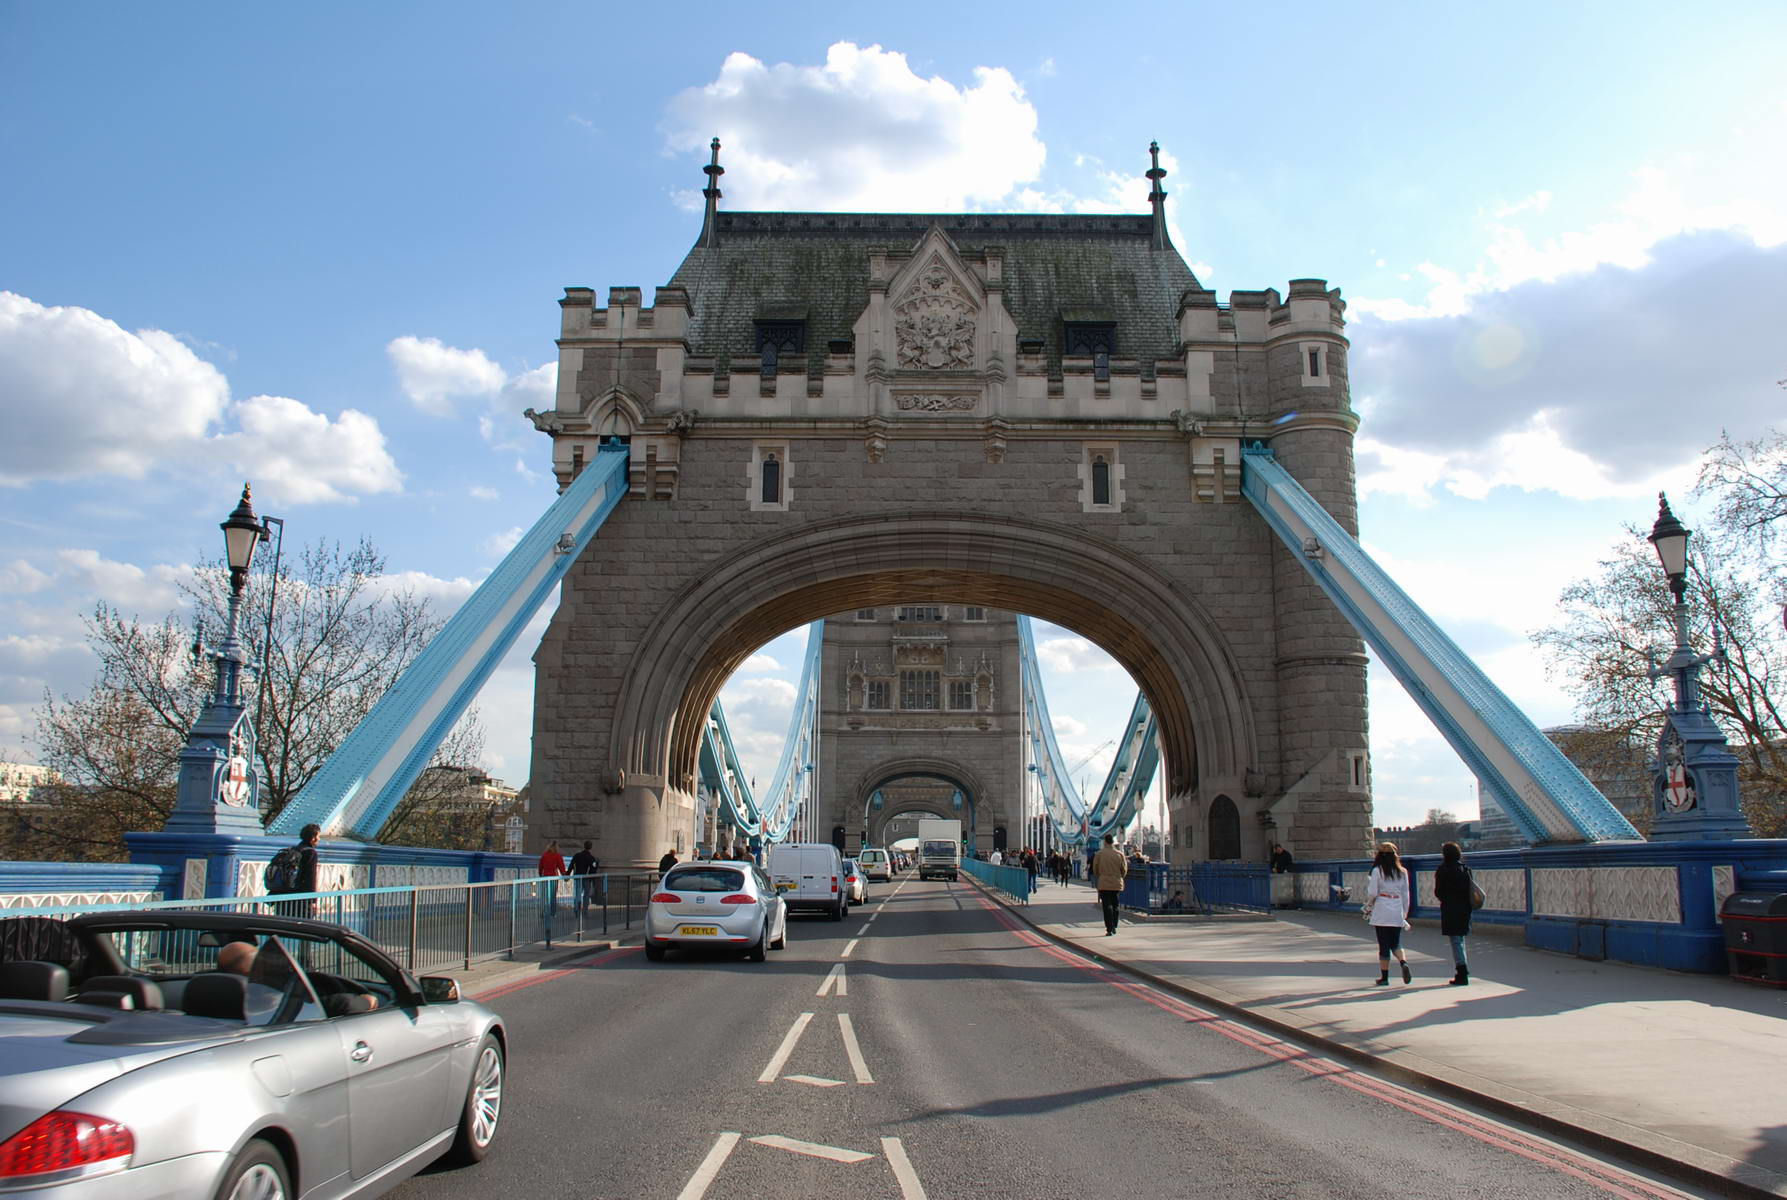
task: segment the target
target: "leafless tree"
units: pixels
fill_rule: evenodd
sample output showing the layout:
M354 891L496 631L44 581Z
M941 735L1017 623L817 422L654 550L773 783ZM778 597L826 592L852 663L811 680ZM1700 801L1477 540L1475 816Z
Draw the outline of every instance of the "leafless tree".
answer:
M150 624L102 602L86 620L87 638L100 667L85 697L47 697L39 710L36 741L40 758L60 779L1 836L11 857L115 859L124 855L123 832L159 829L174 805L178 755L213 681L210 661L193 652L200 639L220 637L227 621L228 575L220 563L203 564L181 585L184 611ZM364 540L350 549L324 541L303 549L281 566L277 605L269 631L266 614L270 562L259 562L244 595L241 638L252 661L266 653L265 679L244 674L244 691L258 729L257 750L265 815L275 815L310 782L325 761L423 649L440 626L425 597L390 582L383 555ZM474 711L461 722L433 758L435 762L475 763L483 751L483 734ZM425 787L382 832L389 839L414 841L406 822L421 821L431 802Z
M1710 451L1697 493L1713 500L1712 515L1693 530L1687 590L1692 638L1700 651L1710 648L1715 630L1726 651L1725 659L1702 668L1699 686L1712 715L1725 731L1740 764L1739 781L1746 815L1758 836L1787 836L1787 645L1778 608L1787 594L1787 570L1768 546L1787 474L1787 456L1778 433L1754 443L1735 444L1726 439ZM1617 742L1651 747L1660 733L1664 706L1672 697L1670 679L1647 677L1651 657L1665 655L1673 641L1673 599L1643 530L1629 527L1627 537L1590 577L1571 584L1560 597L1561 620L1533 634L1534 643L1549 653L1552 676L1562 679L1578 704L1579 720Z

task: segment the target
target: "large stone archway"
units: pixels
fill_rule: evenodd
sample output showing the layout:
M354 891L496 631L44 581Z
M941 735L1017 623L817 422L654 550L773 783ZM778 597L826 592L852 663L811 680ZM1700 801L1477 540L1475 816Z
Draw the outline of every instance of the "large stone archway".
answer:
M874 768L858 773L846 793L839 797L842 811L860 815L869 845L884 845L882 833L888 821L900 812L927 810L940 819L961 819L965 833L971 832L978 813L982 824L996 820L1003 824L1007 819L1004 805L982 805L990 790L978 772L965 763L955 760L924 757L904 757L888 760ZM866 808L874 792L891 785L912 780L935 780L959 790L963 796L963 808L954 811L944 804L927 805L906 799L887 804L879 813Z

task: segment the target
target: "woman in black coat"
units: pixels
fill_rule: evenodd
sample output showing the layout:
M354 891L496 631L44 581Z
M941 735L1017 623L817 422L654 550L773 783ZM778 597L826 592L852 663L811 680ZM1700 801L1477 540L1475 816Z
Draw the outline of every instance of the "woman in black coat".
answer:
M1473 910L1472 901L1473 884L1470 869L1463 864L1461 849L1457 843L1447 842L1442 847L1443 861L1434 872L1434 892L1441 909L1441 932L1449 938L1455 963L1455 975L1450 984L1456 986L1469 984L1469 971L1464 940L1469 933Z

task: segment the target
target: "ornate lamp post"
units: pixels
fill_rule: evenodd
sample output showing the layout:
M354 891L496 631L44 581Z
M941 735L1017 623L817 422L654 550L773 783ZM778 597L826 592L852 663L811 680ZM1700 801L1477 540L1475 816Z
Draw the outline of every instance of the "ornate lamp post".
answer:
M210 654L216 672L214 688L191 731L181 755L176 803L164 830L171 832L218 833L257 835L264 833L257 808L258 782L253 766L254 734L251 722L244 720L246 707L241 688L241 673L248 660L238 634L243 591L253 556L265 530L253 512L249 486L245 484L239 503L222 525L231 584L226 631L222 645ZM194 650L203 651L202 641Z
M1688 613L1685 599L1690 531L1677 520L1660 492L1660 510L1650 537L1674 597L1675 648L1667 662L1653 663L1647 673L1652 680L1668 674L1674 678L1674 701L1665 709L1665 720L1651 765L1653 780L1652 840L1714 840L1754 836L1740 808L1737 781L1738 762L1698 693L1699 667L1725 658L1716 630L1712 654L1698 656L1688 644Z

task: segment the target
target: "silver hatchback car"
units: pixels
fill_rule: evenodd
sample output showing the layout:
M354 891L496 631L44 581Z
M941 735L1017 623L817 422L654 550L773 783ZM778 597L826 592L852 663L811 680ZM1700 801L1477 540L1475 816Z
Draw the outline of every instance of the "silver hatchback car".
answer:
M769 877L749 861L693 861L672 867L660 881L647 906L644 949L649 960L661 961L670 948L731 948L743 951L748 960L762 962L768 949L785 949L787 932L786 906Z
M11 960L0 964L0 1196L16 1193L38 1200L134 1200L196 1196L240 1200L341 1200L380 1194L444 1154L464 1164L484 1158L497 1131L504 1089L507 1035L493 1011L459 997L456 982L444 977L416 979L377 948L342 927L303 918L188 912L109 912L70 919L16 918L2 922ZM34 940L30 958L16 952L24 933Z

